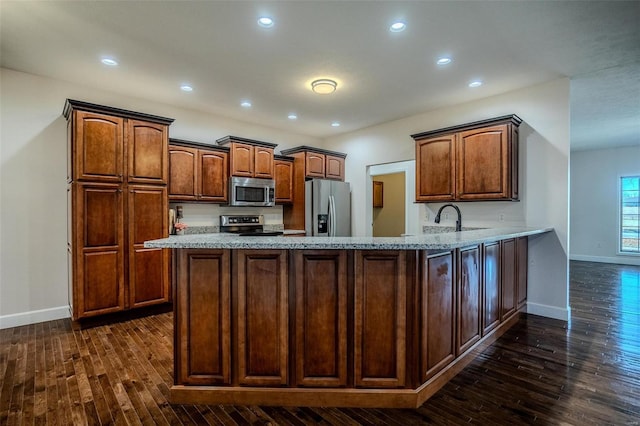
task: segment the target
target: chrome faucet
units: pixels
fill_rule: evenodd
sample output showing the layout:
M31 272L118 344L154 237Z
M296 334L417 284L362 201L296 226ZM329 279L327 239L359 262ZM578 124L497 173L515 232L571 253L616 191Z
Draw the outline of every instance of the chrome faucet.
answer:
M440 223L440 219L442 210L446 207L450 206L454 208L457 212L456 231L457 232L461 231L461 221L462 223L461 213L459 209L456 205L452 204L449 203L442 206L438 211L435 218L435 223Z

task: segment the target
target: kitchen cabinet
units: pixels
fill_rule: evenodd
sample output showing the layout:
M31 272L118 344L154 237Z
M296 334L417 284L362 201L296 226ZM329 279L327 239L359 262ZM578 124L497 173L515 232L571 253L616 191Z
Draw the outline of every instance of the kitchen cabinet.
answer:
M517 267L517 250L516 239L512 239L501 240L501 258L500 262L501 272L501 294L500 309L501 321L505 321L509 317L517 311L517 288L518 284Z
M483 244L483 307L482 336L486 335L498 325L501 319L501 309L500 305L501 295L501 271L500 267L501 255L501 246L499 241Z
M234 255L233 289L237 289L237 307L234 314L236 319L237 347L233 351L238 371L238 383L242 385L263 386L279 386L288 384L289 351L288 250L238 250Z
M166 186L146 185L129 185L128 190L128 228L129 302L129 307L134 308L168 302L170 297L170 277L169 270L170 254L168 250L149 248L144 248L144 242L165 237L168 229L168 199Z
M521 309L526 305L528 284L528 237L520 237L516 239L517 273L517 284L516 288L517 292L517 309Z
M216 141L220 145L229 145L230 151L229 155L230 163L230 175L234 176L254 178L261 178L274 179L274 148L278 145L270 143L232 136L227 136Z
M448 251L428 255L426 251L421 253L422 312L421 325L421 381L427 380L443 369L455 359L456 353L456 300L455 265L454 252Z
M456 355L460 355L480 340L481 336L482 292L482 286L481 253L480 246L475 246L464 248L458 250L458 265L457 314Z
M68 241L70 300L73 320L165 303L169 301L169 253L162 249L143 249L144 240L168 237L168 201L166 185L168 180L168 129L171 119L67 99L63 113L67 121L69 199L68 206Z
M171 139L169 150L170 177L169 182L169 200L174 201L193 201L223 203L228 202L228 159L229 155L226 149L213 148L203 144L175 139Z
M293 251L295 268L295 370L297 386L326 387L343 387L347 384L347 252L343 250L306 250L302 251Z
M274 164L275 178L275 201L280 204L285 203L293 203L293 177L294 159L290 157L280 156L275 156Z
M231 300L230 277L230 250L217 250L185 249L177 252L178 260L178 281L182 284L177 288L175 304L182 314L177 316L175 324L174 375L176 384L203 385L227 385L231 383Z
M518 127L521 123L521 119L515 115L511 115L412 135L416 143L416 202L508 200L518 200Z
M407 302L406 296L407 290L406 251L389 251L369 250L371 251L355 251L354 322L354 378L356 387L393 388L404 387L406 366L406 340L407 328L406 324Z

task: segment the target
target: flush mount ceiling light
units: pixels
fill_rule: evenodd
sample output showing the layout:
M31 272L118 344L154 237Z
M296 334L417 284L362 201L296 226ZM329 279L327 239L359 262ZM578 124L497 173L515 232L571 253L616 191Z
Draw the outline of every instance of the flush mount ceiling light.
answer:
M442 57L438 59L436 63L438 64L436 65L446 65L451 63L452 61L452 59L448 57Z
M244 101L242 101L240 105L241 105L241 107L245 108L249 108L253 105L252 104L250 101L246 100Z
M334 127L338 127L340 126L340 122L335 121L331 123L331 126Z
M298 117L295 113L291 113L288 115L288 119L292 120L296 120Z
M334 92L337 88L337 84L334 80L328 79L317 79L312 82L311 85L313 91L318 94L330 94Z
M106 57L101 59L101 62L105 65L109 66L114 67L118 65L118 63L115 59Z
M258 20L258 25L265 28L269 28L273 26L274 24L274 22L272 18L268 17L260 17Z
M184 84L180 86L180 89L185 92L191 92L193 91L193 87L192 86L187 84Z
M468 85L468 87L473 88L479 87L483 84L482 81L476 80L471 82Z

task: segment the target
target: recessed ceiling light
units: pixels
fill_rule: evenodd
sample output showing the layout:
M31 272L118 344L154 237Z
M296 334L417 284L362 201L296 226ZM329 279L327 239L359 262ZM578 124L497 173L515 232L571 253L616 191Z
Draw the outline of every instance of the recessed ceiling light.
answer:
M272 18L268 17L261 17L258 19L258 23L261 27L268 28L272 27L274 24L274 22Z
M102 58L101 61L104 65L111 66L113 67L118 65L118 63L115 59L106 57L104 58Z
M184 84L180 86L180 89L185 92L191 92L193 91L193 87L187 84Z
M295 120L299 117L294 113L292 113L288 115L288 119L293 120Z
M451 63L452 61L452 59L448 57L442 57L438 59L436 63L438 64L436 65L446 65Z
M334 127L338 127L340 126L340 122L335 121L331 123L331 126Z
M322 94L331 94L336 90L337 86L337 82L333 80L329 79L316 79L311 84L312 89L315 93Z
M406 29L406 24L403 22L399 21L392 24L389 29L392 32L400 32Z
M482 81L476 80L471 82L468 85L468 87L473 88L479 87L483 84Z
M242 101L240 105L244 108L249 108L253 105L252 104L250 101L246 100L244 101Z

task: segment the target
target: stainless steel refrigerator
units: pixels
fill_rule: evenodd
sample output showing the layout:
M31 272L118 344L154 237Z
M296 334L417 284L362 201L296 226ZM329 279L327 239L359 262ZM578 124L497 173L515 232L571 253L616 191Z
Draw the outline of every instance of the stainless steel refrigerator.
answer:
M351 236L351 199L350 184L346 182L318 179L314 179L305 182L305 228L307 236Z

